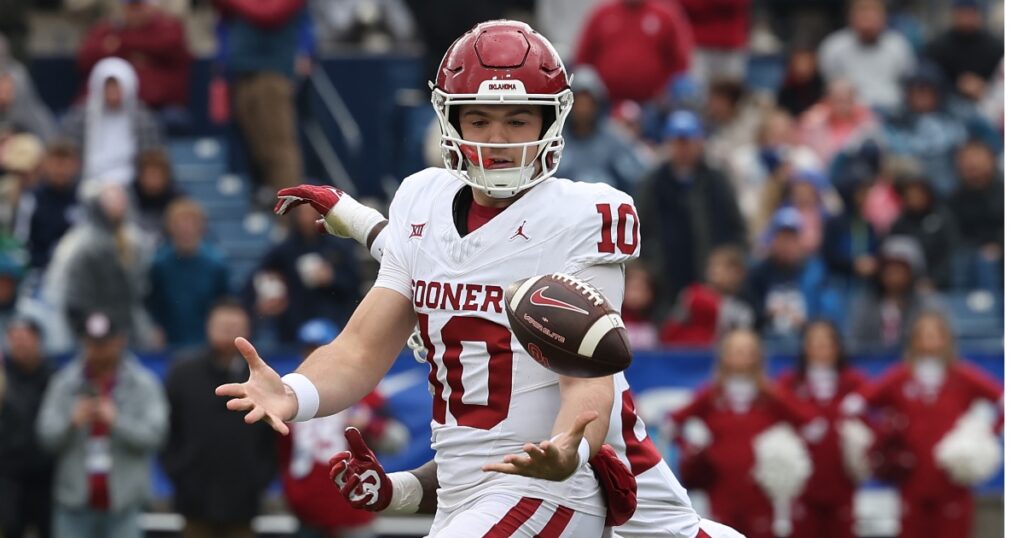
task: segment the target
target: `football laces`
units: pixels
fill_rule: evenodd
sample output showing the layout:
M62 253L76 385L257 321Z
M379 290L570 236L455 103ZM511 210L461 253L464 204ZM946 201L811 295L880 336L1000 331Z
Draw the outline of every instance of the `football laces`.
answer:
M574 276L562 273L553 273L552 278L556 280L562 281L576 288L596 306L601 306L604 302L603 297L599 291L587 282Z

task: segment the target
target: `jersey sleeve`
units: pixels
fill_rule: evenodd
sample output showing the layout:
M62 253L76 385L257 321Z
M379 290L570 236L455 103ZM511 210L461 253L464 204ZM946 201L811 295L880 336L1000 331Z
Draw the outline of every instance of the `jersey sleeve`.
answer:
M641 240L640 223L633 200L630 196L609 186L601 184L586 185L587 192L575 205L572 221L565 224L569 228L567 246L569 254L562 271L574 275L589 266L611 264L622 264L639 257Z
M395 194L388 212L388 224L380 233L372 246L382 248L380 260L380 266L374 286L393 290L411 299L413 293L411 259L407 250L413 246L406 239L399 236L403 231L408 235L408 228L405 217L409 210L408 201L416 195L410 191L418 191L414 175L406 179Z

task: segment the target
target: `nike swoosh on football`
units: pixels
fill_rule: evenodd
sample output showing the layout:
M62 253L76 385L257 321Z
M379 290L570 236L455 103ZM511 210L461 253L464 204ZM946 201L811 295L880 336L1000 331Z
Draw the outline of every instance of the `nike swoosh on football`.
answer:
M587 311L571 304L555 299L543 295L543 292L547 290L550 286L546 286L533 292L530 298L530 303L539 306L545 306L562 309L585 315L588 315Z

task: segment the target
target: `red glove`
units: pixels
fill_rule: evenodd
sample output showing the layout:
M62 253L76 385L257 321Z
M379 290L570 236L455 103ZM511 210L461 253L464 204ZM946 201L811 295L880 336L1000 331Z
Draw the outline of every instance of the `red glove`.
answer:
M637 484L634 475L618 457L610 445L604 444L589 462L599 483L607 508L605 525L611 527L620 526L629 520L635 512L637 505Z
M304 184L295 187L291 187L279 190L277 194L278 201L273 211L278 215L285 215L293 208L306 203L310 204L321 216L326 216L343 195L342 191L332 186L322 185L310 185Z
M354 508L369 511L378 512L387 508L392 500L393 491L392 484L373 452L368 448L358 429L350 427L345 430L345 436L351 450L340 452L330 459L330 477L340 489L341 496Z

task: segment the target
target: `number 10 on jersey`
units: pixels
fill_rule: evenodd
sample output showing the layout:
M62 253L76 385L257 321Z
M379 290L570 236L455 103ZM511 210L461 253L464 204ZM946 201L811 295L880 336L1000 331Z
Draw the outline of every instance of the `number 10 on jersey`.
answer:
M598 251L602 253L615 253L617 248L620 253L630 255L634 253L639 243L639 221L633 205L623 203L619 205L614 215L611 205L606 203L596 204L596 209L602 218L601 238L597 245ZM631 224L627 235L627 222ZM613 221L617 221L617 225L613 226ZM613 227L615 237L613 243Z

